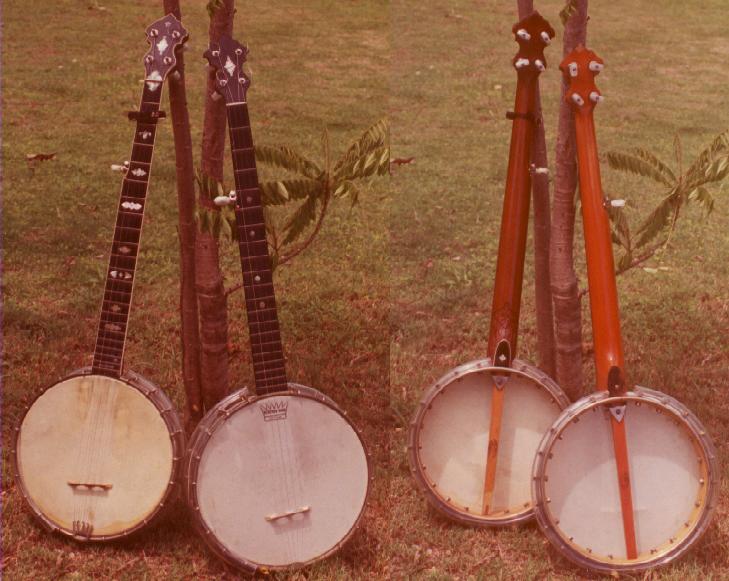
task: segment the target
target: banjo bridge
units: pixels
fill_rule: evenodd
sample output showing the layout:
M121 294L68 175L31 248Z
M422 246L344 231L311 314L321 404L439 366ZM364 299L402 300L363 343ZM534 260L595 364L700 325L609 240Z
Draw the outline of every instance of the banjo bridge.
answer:
M68 481L67 484L76 491L76 490L81 489L90 490L88 491L99 490L106 491L110 490L113 486L112 484L102 483L88 483L82 482Z
M285 518L289 518L294 516L298 514L302 514L310 512L311 508L310 506L304 506L297 509L288 511L281 513L276 513L268 515L264 519L269 522L274 522L281 519Z

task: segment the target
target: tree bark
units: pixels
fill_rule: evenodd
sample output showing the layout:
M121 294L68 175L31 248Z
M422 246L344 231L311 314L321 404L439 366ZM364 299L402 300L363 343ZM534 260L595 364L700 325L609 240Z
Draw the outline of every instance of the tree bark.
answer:
M179 78L168 78L170 109L175 147L177 188L179 213L178 232L180 247L180 303L183 382L186 396L185 421L186 432L190 433L202 416L202 404L200 374L200 346L198 308L195 287L195 251L196 227L194 215L195 207L194 167L189 117L186 95L184 60L184 53L180 50L177 54L177 70ZM172 12L177 18L181 19L179 0L162 0L165 14Z
M210 233L197 231L196 240L196 288L199 306L201 339L201 383L204 409L209 409L229 393L228 372L228 335L227 302L219 260L218 240ZM208 66L201 158L202 172L218 181L223 182L223 157L225 150L226 112L224 100L213 101L215 75L213 69ZM214 12L209 24L209 40L216 43L222 34L232 35L234 0L224 0L223 4ZM202 206L220 211L202 192L199 201Z
M550 206L550 190L548 174L534 173L531 182L533 206L535 293L538 363L541 370L554 378L556 374L555 353L554 317L550 279L550 231L551 227ZM548 162L545 132L541 104L539 84L537 82L535 115L538 122L534 133L531 154L531 162L537 168L548 168ZM523 19L533 12L533 0L517 0L519 19Z
M578 290L578 282L574 267L574 255L575 195L577 183L576 149L573 116L569 106L564 99L566 87L563 81L559 111L552 219L550 264L556 335L556 380L570 399L575 400L584 394L582 359L582 334L581 301ZM563 40L563 57L580 44L586 44L586 34L588 0L576 0L576 10L566 23Z

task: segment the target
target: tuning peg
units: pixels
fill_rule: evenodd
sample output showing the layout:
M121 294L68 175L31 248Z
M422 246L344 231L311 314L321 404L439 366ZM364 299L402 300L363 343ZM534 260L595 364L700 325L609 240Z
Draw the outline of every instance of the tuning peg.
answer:
M179 71L175 70L170 74L170 78L174 80L174 81L178 81L181 79L181 75Z
M573 62L568 64L568 70L571 77L576 77L578 73L578 66L576 62Z
M626 204L626 200L622 199L611 199L609 202L611 207L617 208L621 208L625 206Z
M236 199L236 194L235 190L231 190L227 196L225 195L218 196L214 198L214 203L218 206L225 206L230 205L234 203Z
M528 41L531 39L531 35L524 29L518 29L516 33L517 36L522 39L526 41Z
M592 91L589 96L590 100L595 103L599 103L603 101L605 99L602 95L595 91Z
M124 161L122 165L116 164L111 164L111 167L110 165L112 171L119 171L125 173L128 171L129 167L129 161Z
M534 62L535 67L541 72L545 71L546 69L545 65L544 64L541 60L537 59Z
M594 72L598 73L604 69L604 65L595 61L590 61L589 65L588 65L590 70Z
M515 65L514 63L515 68L520 69L525 67L529 65L529 60L524 58L520 58L516 60Z
M550 44L552 39L546 31L541 31L540 36L545 45L549 45Z
M575 93L574 92L571 96L572 101L579 106L583 106L584 104L584 100L579 94Z
M217 102L221 100L222 99L222 95L219 92L215 91L212 93L211 94L211 100L214 100L212 101Z

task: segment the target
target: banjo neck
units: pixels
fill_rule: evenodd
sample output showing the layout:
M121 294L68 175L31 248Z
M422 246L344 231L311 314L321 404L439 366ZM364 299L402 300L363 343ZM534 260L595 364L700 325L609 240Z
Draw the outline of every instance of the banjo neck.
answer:
M256 392L261 395L287 390L287 378L272 276L272 264L268 249L265 221L258 180L247 102L227 103L227 113L236 189L236 205L235 210L238 240L254 373Z
M614 395L625 393L624 359L620 325L618 299L608 210L609 202L602 190L593 112L596 105L603 99L593 81L603 67L603 61L593 52L580 46L566 56L560 67L567 81L568 87L565 98L574 111L580 191L584 230L590 304L594 338L597 384L599 390L607 390Z
M138 256L158 119L165 116L160 107L162 89L165 78L176 65L175 51L187 38L187 32L171 14L147 28L147 39L151 46L144 57L145 77L139 110L129 112L128 117L136 123L130 159L122 169L125 173L122 184L101 310L98 326L92 366L92 373L115 377L120 377L122 371L124 351Z
M520 49L512 61L518 74L514 110L506 115L513 121L496 271L494 286L488 347L488 353L496 366L509 366L516 350L529 215L531 178L529 167L532 138L536 117L535 105L539 74L547 67L543 51L554 35L554 30L536 11L512 27Z
M216 76L216 91L225 98L235 184L235 210L237 235L242 273L256 391L260 395L286 391L288 385L272 276L272 263L268 249L265 220L258 180L254 149L247 104L247 92L251 80L242 70L249 50L228 36L223 36L215 47L207 50L204 55L215 70Z

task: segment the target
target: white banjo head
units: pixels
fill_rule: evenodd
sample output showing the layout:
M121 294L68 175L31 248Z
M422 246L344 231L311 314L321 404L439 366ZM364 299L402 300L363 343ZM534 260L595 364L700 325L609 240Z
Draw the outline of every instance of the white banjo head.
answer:
M290 384L290 391L248 399L247 390L242 390L222 401L206 415L193 436L187 463L187 495L199 528L213 549L231 564L250 571L281 569L302 566L328 556L350 537L359 522L368 496L370 481L369 461L359 434L330 400L315 390Z
M534 492L538 522L552 543L572 561L586 568L603 572L614 571L636 572L670 562L685 552L706 530L713 512L718 485L715 452L701 424L687 408L665 394L644 388L638 388L624 396L610 399L606 391L582 398L563 413L541 443L534 467ZM624 535L620 498L613 447L609 408L624 403L626 408L622 416L626 428L632 498L638 557L628 560Z
M109 540L127 535L137 530L157 516L174 490L178 459L184 449L184 434L170 402L154 385L137 377L122 379L84 373L65 379L42 392L29 408L17 430L15 452L16 477L25 498L38 518L49 528L83 541Z
M485 526L503 525L530 519L533 514L531 498L531 471L533 459L540 441L569 400L548 376L526 363L515 359L510 369L492 367L489 358L457 367L442 378L427 391L411 425L409 445L409 458L412 473L431 504L447 517L466 523ZM489 514L482 514L487 451L488 447L494 372L510 376L504 387L504 403L494 494Z

